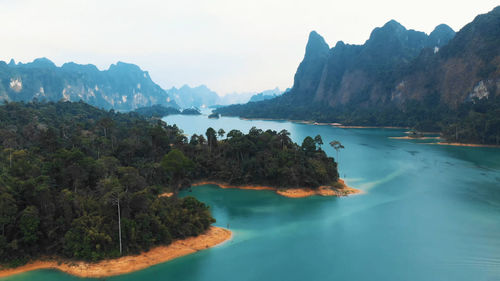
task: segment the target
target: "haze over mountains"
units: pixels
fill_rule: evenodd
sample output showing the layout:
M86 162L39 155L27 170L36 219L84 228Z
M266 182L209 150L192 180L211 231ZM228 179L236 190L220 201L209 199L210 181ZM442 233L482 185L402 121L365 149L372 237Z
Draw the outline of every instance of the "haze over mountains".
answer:
M81 100L88 103L102 108L128 111L140 107L158 104L173 107L178 107L163 89L152 81L147 71L143 71L136 65L121 62L111 65L108 70L100 71L93 65L82 65L70 62L58 67L52 62L44 57L25 64L20 63L16 64L13 60L8 64L0 61L0 100L15 101L30 101L35 98L39 100L56 101L60 100L77 101Z
M254 92L238 93L230 93L223 96L220 96L215 92L211 90L206 86L202 85L196 87L192 87L185 85L178 89L173 87L166 92L173 97L174 101L182 108L198 107L196 108L208 107L218 105L226 105L246 103L249 101L253 101L270 99L278 96L284 93L277 87L270 90L266 90L258 93Z
M337 122L353 125L408 126L419 129L440 131L453 136L455 141L472 141L498 144L500 140L500 37L500 6L488 13L478 16L457 33L445 25L440 25L430 34L407 29L393 19L381 27L374 29L369 38L363 45L349 45L340 41L332 48L314 31L310 33L304 58L300 64L295 75L293 88L281 97L266 101L226 107L216 110L221 114L257 118L278 118L312 120L320 122Z
M100 71L95 66L67 63L58 67L48 59L42 58L26 64L0 62L0 101L29 101L33 99L53 101L63 100L76 101L80 100L99 107L124 111L155 105L178 108L204 107L251 102L245 105L234 105L218 109L217 114L257 118L301 119L322 122L339 122L347 125L400 126L443 132L447 136L453 136L454 140L465 142L500 143L500 6L488 13L478 16L457 33L445 24L438 25L430 34L407 29L396 21L392 20L373 30L368 40L362 45L351 45L340 41L332 48L314 31L310 33L303 60L300 64L295 75L293 88L282 95L278 88L260 93L237 93L220 96L206 86L173 88L165 90L152 81L147 71L143 71L136 65L119 62L110 66L108 70Z
M235 93L226 95L222 97L204 85L193 87L185 85L178 89L174 87L166 91L150 79L149 73L132 64L121 62L111 65L108 70L100 71L94 64L82 65L71 62L58 67L53 62L46 58L39 58L30 63L16 63L12 59L9 64L0 60L0 102L4 100L11 101L30 101L34 99L52 101L66 100L71 101L82 101L101 108L127 111L159 104L166 107L183 108L198 108L216 105L225 105L248 102L256 93ZM278 88L259 93L258 99L266 99L274 97L282 93Z

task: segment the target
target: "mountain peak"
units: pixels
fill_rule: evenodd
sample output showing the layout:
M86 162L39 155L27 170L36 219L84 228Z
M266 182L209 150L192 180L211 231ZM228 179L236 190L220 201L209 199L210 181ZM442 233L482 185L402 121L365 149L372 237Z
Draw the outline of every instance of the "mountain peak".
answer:
M431 34L435 32L442 32L455 33L455 32L451 27L446 24L441 24L437 26L436 26L434 30L431 33Z
M140 67L134 64L118 61L116 64L111 64L109 68L109 71L125 70L128 71L139 72L143 72Z
M86 64L86 65L74 63L75 62L67 62L69 63L64 63L61 67L61 69L72 71L89 72L97 72L99 71L97 67L95 65L91 64Z
M447 44L455 35L455 31L452 28L445 24L439 24L429 35L429 39L430 45L440 47Z
M400 29L405 29L406 31L406 28L401 24L395 20L393 19L392 19L386 23L382 27L382 29L391 29L395 30Z
M42 57L43 58L38 58L34 60L30 63L25 65L28 65L32 67L47 67L52 68L57 66L50 60L48 58Z
M320 56L329 51L329 45L325 42L324 38L315 31L311 31L309 35L308 41L306 47L306 52L305 56L307 57L314 56Z
M374 29L371 33L369 38L367 42L376 42L380 43L385 42L388 40L392 40L400 37L407 32L407 29L402 25L398 22L394 20L390 20L381 27L378 27Z

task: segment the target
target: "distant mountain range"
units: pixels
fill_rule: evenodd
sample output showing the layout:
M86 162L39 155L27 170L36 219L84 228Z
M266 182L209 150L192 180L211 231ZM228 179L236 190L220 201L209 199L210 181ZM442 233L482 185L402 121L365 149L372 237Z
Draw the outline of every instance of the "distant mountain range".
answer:
M58 67L53 62L46 58L39 58L30 63L16 63L12 59L8 64L0 60L0 101L30 101L34 99L52 101L66 100L71 101L77 101L81 100L92 105L106 109L113 109L123 111L129 111L134 109L156 105L161 105L165 107L182 108L201 108L216 105L225 105L248 102L254 95L258 95L254 99L268 99L282 94L279 88L258 93L237 93L221 96L204 85L193 87L185 85L178 89L174 87L166 91L152 81L147 71L143 71L137 65L120 62L111 65L108 70L100 71L94 64L82 65L71 62Z
M449 140L464 142L500 143L500 6L488 13L478 16L457 33L446 25L439 25L429 34L407 29L393 19L381 27L374 29L369 38L363 45L349 45L340 41L332 48L314 31L310 33L304 57L295 74L293 88L279 98L243 105L235 105L218 109L217 114L257 118L282 118L312 120L320 122L337 122L350 125L407 126L423 130L441 131Z
M272 99L279 96L285 92L281 91L278 87L276 88L271 90L267 90L260 93L254 95L250 98L249 102L254 102Z
M171 87L167 92L181 108L189 108L193 107L200 108L209 107L219 105L225 105L246 103L249 101L254 101L270 99L278 96L283 93L278 87L274 89L268 90L258 93L254 92L240 93L232 93L220 96L215 92L209 89L207 86L203 85L195 87L192 87L185 85L179 88Z
M60 100L77 101L81 100L92 105L107 109L113 109L126 111L146 106L158 104L177 108L178 106L161 87L152 81L147 71L143 71L136 65L121 62L111 65L108 70L100 71L93 65L82 65L70 62L58 67L52 62L44 57L27 64L15 63L12 59L9 65L0 60L0 100L15 101L30 101L35 98L39 100L56 101Z
M219 103L220 99L217 93L209 89L207 86L203 85L196 87L189 87L188 85L184 85L178 89L174 87L166 91L181 108L189 108L194 107L199 108L211 106Z

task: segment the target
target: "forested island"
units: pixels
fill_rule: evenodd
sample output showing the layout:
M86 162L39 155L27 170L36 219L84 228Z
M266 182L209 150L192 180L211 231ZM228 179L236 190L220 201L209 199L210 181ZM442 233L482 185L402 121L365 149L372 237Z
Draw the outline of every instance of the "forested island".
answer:
M0 225L0 263L11 268L42 257L59 257L69 260L94 262L139 253L159 245L167 245L176 240L196 236L206 232L215 221L206 205L192 197L158 196L166 192L176 193L196 182L209 180L236 185L266 185L281 189L304 187L315 189L326 186L341 189L336 162L321 149L323 142L320 136L306 138L300 146L292 142L287 131L263 131L253 127L247 135L235 129L228 132L208 128L205 135L192 135L189 140L176 125L168 125L159 119L147 119L135 112L127 113L100 110L83 102L32 103L14 102L0 106Z

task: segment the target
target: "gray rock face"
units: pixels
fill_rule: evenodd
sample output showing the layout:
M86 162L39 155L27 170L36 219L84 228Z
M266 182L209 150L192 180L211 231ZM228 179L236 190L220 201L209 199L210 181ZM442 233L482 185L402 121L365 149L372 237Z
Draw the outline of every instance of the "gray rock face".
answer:
M419 56L424 48L439 48L446 44L454 35L454 31L446 25L440 25L429 35L422 32L407 29L396 21L392 20L381 27L373 30L368 40L362 45L349 45L340 41L331 50L320 35L313 31L309 36L304 58L297 70L294 81L294 85L288 96L300 103L304 101L326 103L333 107L350 103L357 103L363 106L382 104L391 102L391 90L400 71L406 67Z

